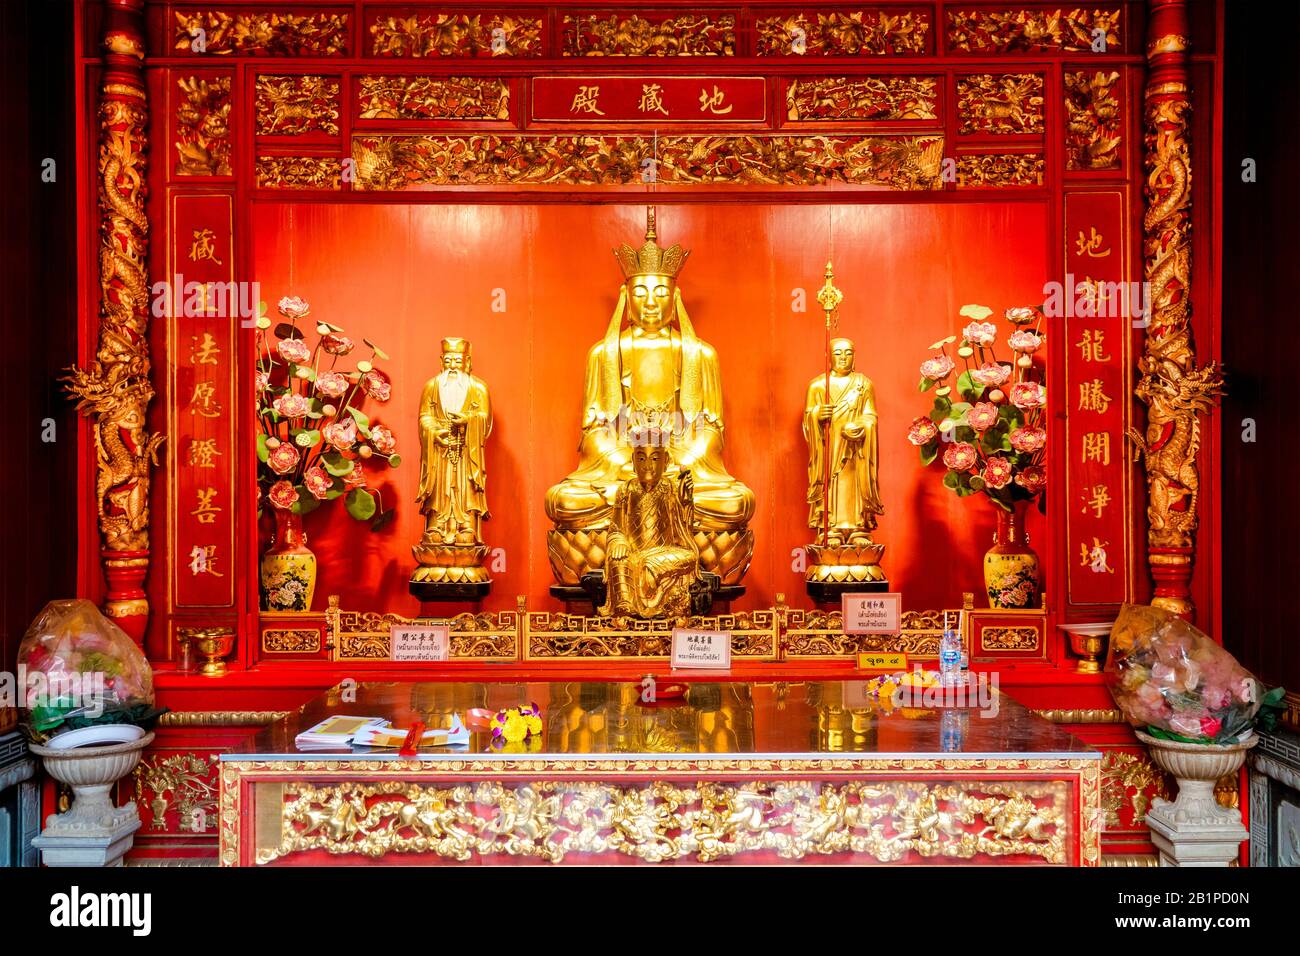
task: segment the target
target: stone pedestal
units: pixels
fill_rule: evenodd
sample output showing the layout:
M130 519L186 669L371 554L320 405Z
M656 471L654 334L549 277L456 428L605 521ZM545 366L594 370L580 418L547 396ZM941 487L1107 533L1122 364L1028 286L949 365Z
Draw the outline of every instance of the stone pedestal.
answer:
M30 750L42 759L47 773L53 778L69 785L73 791L72 807L66 813L48 815L42 834L31 842L41 852L45 865L53 867L97 867L118 866L133 843L133 834L142 826L136 805L132 802L120 807L114 806L112 792L116 783L134 770L144 749L154 740L154 733L148 733L139 739L125 743L68 749L31 745Z
M1161 740L1136 730L1136 735L1149 749L1155 763L1177 779L1178 796L1173 802L1156 797L1146 817L1162 866L1195 867L1227 867L1238 855L1241 843L1248 838L1239 810L1221 806L1215 798L1214 787L1219 778L1239 771L1245 760L1247 751L1259 741L1255 736L1235 745L1200 745Z
M122 815L115 825L103 826L81 830L59 827L59 815L53 814L47 818L46 828L31 842L41 853L43 863L50 867L110 867L123 865L123 857L133 844L133 835L142 825L135 805L121 807Z

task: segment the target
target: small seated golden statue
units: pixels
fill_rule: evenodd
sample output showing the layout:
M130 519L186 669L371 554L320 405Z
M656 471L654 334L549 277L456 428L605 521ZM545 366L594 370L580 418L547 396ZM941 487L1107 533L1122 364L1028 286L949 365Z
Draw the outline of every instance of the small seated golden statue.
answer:
M737 585L750 565L754 534L747 528L754 511L754 492L729 474L723 461L723 409L719 359L713 347L698 338L683 304L676 278L690 252L675 244L665 249L657 244L654 208L648 208L645 242L638 250L624 243L614 252L625 278L604 338L591 347L587 356L578 468L546 494L545 510L555 527L548 535L548 551L558 591L577 587L584 574L603 569L616 492L634 477L630 434L641 429L660 429L672 435L666 450L665 472L670 478L688 469L693 475L691 532L704 569L717 575L722 585Z
M606 602L599 610L602 616L647 618L675 618L687 616L691 612L692 593L701 583L700 560L692 529L694 493L691 471L682 469L674 478L665 473L670 460L666 436L652 430L633 447L632 460L633 476L623 481L617 490L608 533L605 566Z
M888 583L880 564L885 546L872 542L871 533L877 526L877 516L883 513L879 490L879 460L875 395L872 381L854 368L855 350L853 341L843 337L830 340L830 369L812 380L807 389L802 429L809 448L807 501L809 505L808 527L820 533L820 542L807 546L808 565L805 578L808 594L818 601L836 601L844 592L888 590ZM830 267L828 263L827 286L832 289Z
M485 444L493 423L487 385L471 373L471 344L462 338L445 338L441 345L443 371L424 385L419 410L421 462L417 500L427 522L420 543L411 550L418 564L409 581L409 592L423 601L475 600L489 593L491 580L483 563L489 549L481 540L481 522L489 517L485 488Z

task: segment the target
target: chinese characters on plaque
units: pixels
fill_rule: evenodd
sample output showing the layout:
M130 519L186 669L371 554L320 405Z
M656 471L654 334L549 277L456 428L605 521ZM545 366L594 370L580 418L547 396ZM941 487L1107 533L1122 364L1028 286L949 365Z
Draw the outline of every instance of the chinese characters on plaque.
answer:
M171 389L170 413L175 478L169 520L173 551L173 605L178 608L231 606L234 601L234 550L233 471L237 458L233 426L237 413L234 382L237 317L231 314L231 296L214 292L233 288L231 198L221 195L173 195L169 281L171 285L169 327ZM185 289L202 290L202 295L185 296Z
M1125 357L1131 328L1142 321L1143 300L1138 288L1127 283L1123 195L1117 191L1079 191L1066 194L1066 269L1069 305L1062 320L1066 330L1066 407L1068 594L1071 605L1117 604L1125 600L1128 555L1125 507L1128 461L1124 436Z
M766 120L766 84L762 77L688 77L672 76L650 77L620 76L538 76L532 80L532 120L540 122L710 123L731 122L758 124Z

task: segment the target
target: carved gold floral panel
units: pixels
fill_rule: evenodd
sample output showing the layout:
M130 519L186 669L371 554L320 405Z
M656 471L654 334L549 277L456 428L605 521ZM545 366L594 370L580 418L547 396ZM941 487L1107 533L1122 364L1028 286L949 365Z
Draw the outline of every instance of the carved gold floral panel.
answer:
M958 188L993 188L1039 186L1043 185L1045 173L1045 161L1041 153L1015 153L995 154L966 154L957 157L956 167Z
M349 13L316 13L296 14L281 12L222 10L175 11L175 49L199 55L284 56L343 56L348 52Z
M262 651L270 653L315 653L321 650L321 632L311 627L306 629L267 629L262 631Z
M258 135L295 135L316 132L332 135L339 135L340 97L340 80L336 77L310 74L298 75L276 75L262 74L257 77L255 85L255 130Z
M985 54L1056 52L1117 52L1121 50L1120 23L1122 11L1118 8L1039 7L1030 9L979 8L947 11L947 41L949 50Z
M1039 630L1035 627L983 627L980 633L980 642L983 649L988 650L1036 650L1039 642Z
M472 77L446 77L395 75L374 75L358 77L359 115L360 119L476 119L507 120L510 114L510 86L505 80L498 78Z
M1068 170L1098 170L1119 169L1121 165L1122 121L1120 76L1118 72L1106 70L1065 71L1064 77L1066 124L1065 148Z
M927 36L931 26L929 13L924 11L872 9L857 9L824 13L800 12L758 17L756 21L757 44L755 53L759 56L801 56L812 55L839 56L919 54L927 51Z
M824 76L820 77L799 77L790 79L786 88L787 118L792 122L848 121L937 120L936 104L939 96L938 81L930 77L862 77Z
M1170 794L1166 775L1154 765L1145 750L1138 752L1105 748L1101 776L1101 804L1105 817L1106 830L1143 831L1146 824L1146 814L1150 808L1152 799L1156 797L1168 798Z
M215 832L217 828L217 755L212 753L176 752L171 754L149 753L143 757L133 773L135 798L148 831L199 834Z
M288 783L282 791L278 836L259 837L256 862L263 865L304 851L376 859L392 854L427 854L463 862L501 858L533 859L556 864L571 856L612 855L653 863L683 860L704 863L767 854L786 860L819 859L851 853L880 862L1029 857L1051 864L1066 864L1072 835L1069 785L1060 781L878 781L874 782L754 781L681 783L656 781L626 784L556 780L442 786L415 782Z
M733 14L687 13L676 15L650 14L643 16L636 14L602 14L566 15L562 19L563 57L650 56L663 57L696 56L730 57L735 55L736 39L736 19Z
M182 176L232 176L230 131L231 91L231 76L210 77L184 76L177 80L178 93L175 110L175 174Z
M684 135L652 137L634 136L508 136L482 134L462 136L358 135L353 138L353 156L357 163L358 189L397 190L421 186L468 185L643 185L648 169L659 183L671 185L721 184L749 186L824 185L870 185L909 190L941 188L940 171L944 143L941 136L808 136Z
M369 25L370 54L379 57L406 57L417 58L440 57L465 58L492 57L540 57L543 51L543 17L537 16L459 12L428 12L401 16L395 15L381 16Z
M1044 98L1044 76L1038 73L1018 74L972 74L957 77L957 107L960 134L1013 134L1042 133L1045 129Z
M292 189L320 189L337 190L341 188L342 161L336 157L296 156L264 156L256 158L257 185L261 188Z

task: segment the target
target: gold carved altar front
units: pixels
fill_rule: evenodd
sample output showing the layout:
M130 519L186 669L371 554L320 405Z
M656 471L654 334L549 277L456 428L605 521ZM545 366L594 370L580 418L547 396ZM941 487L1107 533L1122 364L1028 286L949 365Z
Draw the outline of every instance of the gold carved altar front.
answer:
M641 685L576 682L541 685L362 684L357 702L342 705L336 691L273 726L244 750L221 758L220 861L226 866L325 865L370 860L413 865L515 861L529 863L841 863L1095 865L1100 861L1101 755L1004 697L990 719L971 709L887 712L871 705L854 683L695 684L683 700L646 703ZM541 737L503 747L479 733L463 753L296 752L292 737L328 712L415 713L432 721L473 703L506 706L529 699L540 700L545 729Z

